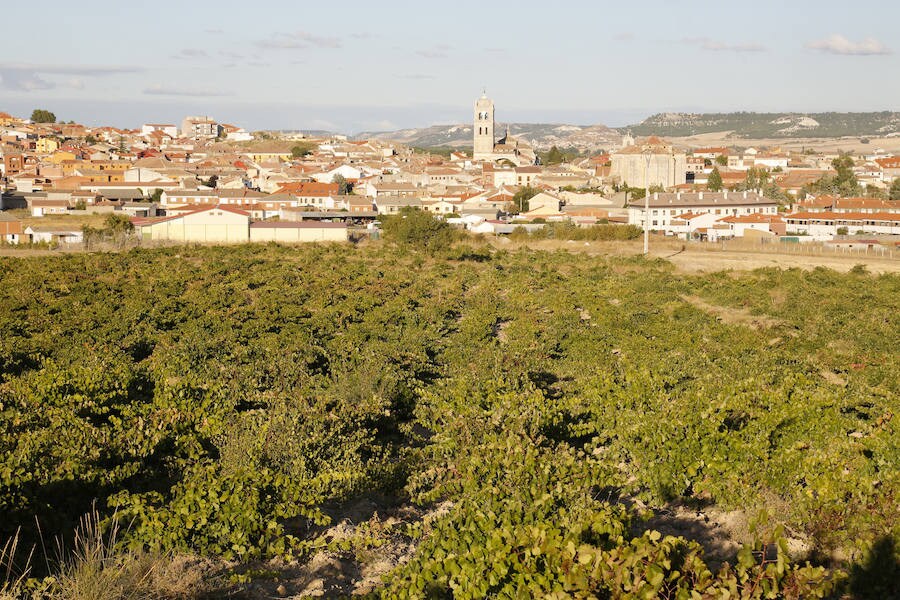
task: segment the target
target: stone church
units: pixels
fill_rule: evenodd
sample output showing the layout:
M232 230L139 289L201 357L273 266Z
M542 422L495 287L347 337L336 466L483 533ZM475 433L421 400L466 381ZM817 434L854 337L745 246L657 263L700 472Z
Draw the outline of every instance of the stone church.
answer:
M508 127L504 136L497 141L495 137L495 109L493 101L484 94L475 102L473 132L473 160L497 162L505 159L517 166L535 165L536 156L530 145L510 135Z

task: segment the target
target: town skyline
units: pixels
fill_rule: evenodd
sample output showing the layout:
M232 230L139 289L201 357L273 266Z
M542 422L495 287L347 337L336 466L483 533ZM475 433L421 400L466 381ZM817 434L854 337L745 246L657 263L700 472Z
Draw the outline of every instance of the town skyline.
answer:
M22 115L39 106L84 124L132 127L147 120L172 121L187 113L209 114L256 129L315 129L353 133L468 122L468 106L484 87L504 109L498 121L628 125L661 111L718 112L806 112L895 110L900 84L886 74L900 69L890 26L900 15L897 6L863 0L850 12L833 2L757 3L751 12L735 7L651 2L639 7L602 7L580 2L552 12L535 3L523 3L514 10L462 1L452 12L429 14L399 2L373 7L357 2L346 2L345 19L324 6L297 7L281 1L256 3L257 19L201 1L184 6L164 0L142 14L103 0L89 3L89 11L51 2L52 18L41 24L41 44L33 44L35 32L29 27L12 28L5 36L0 72L0 109ZM8 9L9 22L28 23L30 8L16 4ZM111 45L105 31L131 41Z

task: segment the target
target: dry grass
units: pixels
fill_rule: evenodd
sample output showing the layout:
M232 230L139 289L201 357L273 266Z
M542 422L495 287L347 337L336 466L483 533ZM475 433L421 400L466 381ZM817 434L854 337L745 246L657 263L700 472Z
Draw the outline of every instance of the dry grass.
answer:
M7 541L0 549L0 575L2 575L2 579L0 579L0 600L14 600L22 595L23 585L29 574L29 569L26 567L22 572L16 573L16 558L18 551L19 536L17 534ZM30 556L26 559L25 564L30 564Z
M754 315L749 310L710 304L698 296L686 295L681 295L681 299L695 307L715 317L718 321L732 325L740 325L748 327L755 330L761 330L771 328L783 324L780 320L764 315Z
M38 585L39 592L27 585L30 570L27 566L17 573L13 565L18 549L18 536L13 538L0 548L0 600L13 600L36 597L52 600L189 600L208 596L213 592L218 569L209 561L192 557L162 555L125 548L119 541L121 531L115 518L106 528L96 512L83 517L76 531L71 549L65 549L57 540L57 571ZM29 554L26 565L30 564L33 557Z
M104 529L97 514L93 513L83 518L75 534L73 549L68 558L60 562L62 566L56 580L52 597L59 600L149 600L163 598L195 598L208 591L205 572L200 561L148 553L142 550L132 550L124 548L118 542L120 531L116 518Z
M31 226L62 228L75 230L79 230L86 225L98 228L102 228L106 217L104 214L89 214L87 215L48 215L41 217L26 216L22 219L24 228Z

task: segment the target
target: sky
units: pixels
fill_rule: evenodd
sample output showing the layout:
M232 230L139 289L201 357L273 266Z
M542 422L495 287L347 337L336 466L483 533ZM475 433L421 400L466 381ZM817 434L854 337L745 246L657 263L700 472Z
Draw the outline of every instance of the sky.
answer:
M474 100L485 90L495 102L498 122L539 122L625 126L662 111L717 111L802 112L900 110L900 2L889 0L758 0L754 2L646 0L639 2L458 0L454 2L258 0L155 0L151 2L45 0L41 3L11 2L4 6L0 50L0 110L27 117L35 107L51 110L62 120L134 128L149 122L179 123L185 115L205 115L250 129L323 129L348 133L470 122Z

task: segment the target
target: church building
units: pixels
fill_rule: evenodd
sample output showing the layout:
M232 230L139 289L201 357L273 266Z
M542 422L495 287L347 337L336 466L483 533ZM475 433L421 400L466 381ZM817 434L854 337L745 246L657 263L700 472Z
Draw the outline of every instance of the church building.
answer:
M473 160L497 162L505 159L517 166L535 165L536 156L530 145L511 136L508 127L503 138L496 140L495 135L495 109L493 101L484 94L475 102L473 132Z

